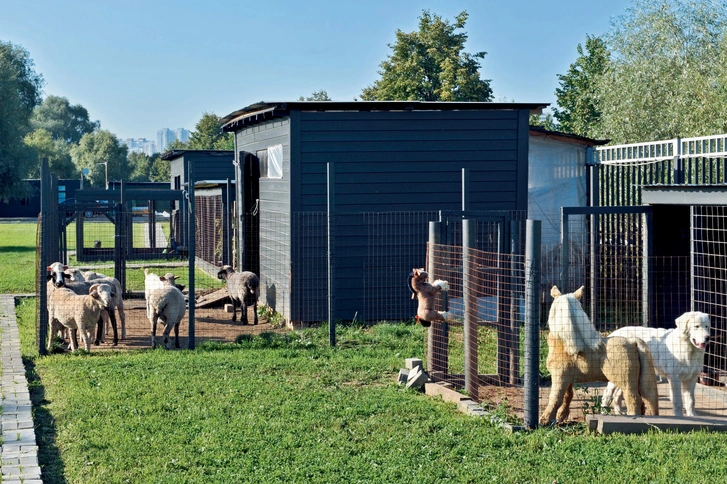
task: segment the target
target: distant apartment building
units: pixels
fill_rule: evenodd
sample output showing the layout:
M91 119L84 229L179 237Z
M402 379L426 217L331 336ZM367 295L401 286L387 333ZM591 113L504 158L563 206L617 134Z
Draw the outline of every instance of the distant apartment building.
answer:
M183 128L178 128L174 131L168 128L163 128L157 131L157 146L160 152L163 152L167 150L169 144L176 140L185 143L189 141L190 131Z
M120 142L125 144L130 152L144 153L146 156L151 156L155 153L159 152L156 147L157 146L154 141L143 138L128 138Z

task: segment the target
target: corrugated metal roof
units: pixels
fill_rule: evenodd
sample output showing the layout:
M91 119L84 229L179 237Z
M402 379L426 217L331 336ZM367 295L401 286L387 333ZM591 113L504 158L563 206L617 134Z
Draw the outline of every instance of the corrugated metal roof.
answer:
M261 101L231 113L221 119L222 126L224 131L232 131L245 125L254 124L277 117L288 116L291 110L310 111L442 111L467 110L511 110L528 109L534 114L539 114L549 103L507 103L473 102L390 101L352 101L348 102L322 101L267 102Z

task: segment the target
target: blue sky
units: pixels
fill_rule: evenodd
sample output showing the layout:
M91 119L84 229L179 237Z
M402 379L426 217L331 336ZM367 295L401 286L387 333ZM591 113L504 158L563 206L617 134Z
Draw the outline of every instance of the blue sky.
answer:
M481 77L490 80L496 101L555 103L556 75L565 73L577 56L576 45L585 43L586 35L601 35L609 30L613 18L624 14L631 0L517 0L501 1L479 0L417 1L389 0L224 1L48 0L0 0L0 40L25 46L46 82L44 93L62 96L89 109L91 118L122 139L127 137L156 139L156 130L163 127L192 129L205 111L222 116L258 101L290 101L324 88L334 101L350 101L359 96L362 88L378 79L378 66L391 51L387 44L394 42L397 28L408 33L418 29L418 18L424 8L451 21L461 10L469 12L467 52L487 51L481 66Z

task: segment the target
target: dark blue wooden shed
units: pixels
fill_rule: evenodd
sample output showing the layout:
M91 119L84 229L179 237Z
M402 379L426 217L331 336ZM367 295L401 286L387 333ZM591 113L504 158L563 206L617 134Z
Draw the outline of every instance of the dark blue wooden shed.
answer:
M234 152L227 150L169 150L160 157L170 163L170 187L174 190L180 190L187 189L189 180L189 167L192 162L195 180L215 181L221 183L228 179L232 180L235 176L235 171L233 163L234 157ZM172 237L181 245L187 245L187 218L186 205L177 201L173 203L171 216L172 224Z
M405 319L413 315L410 307L386 303L388 298L407 300L406 276L413 266L424 266L428 219L434 220L438 211L463 209L463 170L467 172L466 207L474 211L501 210L526 212L528 204L528 160L529 116L542 110L547 104L379 101L371 102L259 102L223 117L223 130L235 133L235 152L237 199L241 210L238 232L237 262L241 268L258 272L264 287L262 298L290 321L326 321L325 304L326 292L327 209L335 214L334 255L335 318L343 320ZM408 238L415 235L418 242L403 254L387 253L386 238ZM374 293L381 296L380 308L363 308L362 299Z

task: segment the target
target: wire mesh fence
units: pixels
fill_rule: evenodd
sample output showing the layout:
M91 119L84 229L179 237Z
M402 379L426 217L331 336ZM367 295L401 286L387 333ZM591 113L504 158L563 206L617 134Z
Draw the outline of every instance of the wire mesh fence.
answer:
M194 207L178 193L178 214L193 213L185 233L195 233L194 258L185 239L176 239L169 200L128 197L90 210L88 205L77 205L65 213L58 207L44 211L38 226L38 295L38 312L51 309L52 295L46 283L47 267L57 261L71 269L98 272L119 281L125 314L116 313L119 336L118 348L150 347L151 341L146 289L148 272L156 275L157 282L169 272L182 289L185 310L180 325L180 347L188 347L191 339L229 341L251 333L337 321L378 322L411 322L417 310L405 281L412 268L427 267L432 278L449 281L449 289L436 308L449 314L447 323L435 323L426 331L427 365L433 379L451 382L479 401L506 404L515 414L524 411L525 307L524 213L475 214L430 212L354 213L348 214L284 213L260 203L236 225L232 204L225 204L217 193L194 196ZM724 207L692 207L686 236L692 252L685 256L650 251L647 213L572 215L568 222L563 245L543 245L538 302L541 333L537 366L544 385L539 394L541 409L546 405L550 372L546 364L549 309L553 302L550 291L555 284L565 293L586 286L580 302L590 324L603 337L624 326L674 329L677 317L692 310L710 314L710 342L698 341L687 349L706 352L698 365L699 385L695 386L696 412L708 415L722 415L726 406L720 398L727 356L725 348L727 257ZM254 324L255 305L249 304L243 315L232 304L219 271L227 263L259 275L258 325ZM576 387L573 419L600 408L604 385ZM657 386L664 415L675 411L665 379ZM104 340L97 349L113 348L113 332L104 323ZM438 225L442 244L432 240L432 222ZM49 326L45 335L38 328L39 345L55 330ZM476 221L473 229L466 229L464 221L467 214ZM189 287L194 274L194 291Z

